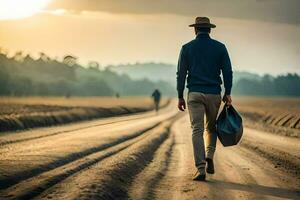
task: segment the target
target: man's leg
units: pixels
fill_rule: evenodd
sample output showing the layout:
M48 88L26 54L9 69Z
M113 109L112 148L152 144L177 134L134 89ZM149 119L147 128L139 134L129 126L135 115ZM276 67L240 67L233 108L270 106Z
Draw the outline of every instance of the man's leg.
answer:
M206 131L205 137L206 151L206 158L213 159L214 154L216 147L217 136L216 127L216 120L221 102L221 96L219 95L213 95L210 94L206 95L205 107L206 109L206 125L205 123Z
M156 100L154 100L155 107L155 111L158 112L159 106L159 102Z
M200 93L192 92L188 94L188 106L190 118L192 129L192 139L194 155L195 165L200 173L204 173L205 175L205 167L206 163L205 158L205 150L203 137L204 127L204 117L205 107L203 103L204 94Z
M160 108L160 100L161 99L157 100L157 105L156 108L158 112Z

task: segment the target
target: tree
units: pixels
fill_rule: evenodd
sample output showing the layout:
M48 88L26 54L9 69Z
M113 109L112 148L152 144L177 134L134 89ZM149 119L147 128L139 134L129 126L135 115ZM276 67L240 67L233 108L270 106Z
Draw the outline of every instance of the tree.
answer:
M9 95L10 91L9 90L10 78L8 74L2 66L0 64L0 95Z
M21 51L17 51L13 57L13 59L19 62L22 62L23 60L23 52Z
M66 55L63 59L63 63L69 66L75 66L73 65L77 64L77 57L70 55Z
M98 62L94 61L90 61L88 64L88 68L94 70L100 70L100 66Z
M50 59L44 52L40 52L39 54L40 58L38 58L44 62L46 62L50 61Z

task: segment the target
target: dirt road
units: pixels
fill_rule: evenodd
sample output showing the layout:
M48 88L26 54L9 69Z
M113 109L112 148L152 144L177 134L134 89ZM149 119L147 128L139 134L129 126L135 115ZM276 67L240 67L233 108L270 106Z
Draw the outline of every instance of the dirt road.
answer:
M0 199L181 199L300 199L299 156L300 144L298 139L281 137L250 129L246 129L242 144L236 147L224 148L218 144L215 160L216 174L208 177L206 182L195 182L191 180L195 171L193 161L191 142L191 132L187 115L178 113L171 105L156 115L152 112L124 117L99 120L56 127L37 129L17 133L0 135Z

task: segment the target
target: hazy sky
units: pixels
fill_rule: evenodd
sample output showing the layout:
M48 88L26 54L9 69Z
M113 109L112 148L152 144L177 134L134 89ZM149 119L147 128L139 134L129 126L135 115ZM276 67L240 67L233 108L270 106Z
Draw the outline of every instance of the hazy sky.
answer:
M38 14L28 18L13 20L0 20L0 45L12 52L19 50L24 50L33 54L43 51L51 56L61 57L66 54L71 53L79 57L81 63L85 63L91 60L99 61L102 65L123 63L146 62L151 61L177 64L179 48L185 43L194 38L193 30L187 26L194 21L195 16L209 16L218 27L212 31L212 37L225 43L232 59L234 69L260 73L267 73L276 74L290 72L300 73L300 0L234 0L230 1L176 0L94 0L52 0L49 5Z

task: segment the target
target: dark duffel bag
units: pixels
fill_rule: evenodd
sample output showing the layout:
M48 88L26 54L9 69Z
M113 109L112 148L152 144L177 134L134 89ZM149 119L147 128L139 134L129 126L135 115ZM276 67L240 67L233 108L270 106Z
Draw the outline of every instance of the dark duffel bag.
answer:
M224 105L223 109L219 115L217 119L217 121L216 125L218 137L223 146L232 146L238 144L243 134L243 128L242 119L238 112L232 107L234 106L228 106Z

